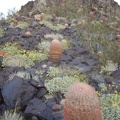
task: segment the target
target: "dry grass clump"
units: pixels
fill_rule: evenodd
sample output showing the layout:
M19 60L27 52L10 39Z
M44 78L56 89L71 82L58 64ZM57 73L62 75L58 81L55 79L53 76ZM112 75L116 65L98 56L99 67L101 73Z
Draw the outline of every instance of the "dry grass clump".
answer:
M36 46L39 48L39 49L48 53L49 53L50 49L50 42L48 41L44 41L40 43Z
M0 27L0 38L4 36L4 29Z
M0 120L24 120L24 117L20 114L15 111L17 110L9 110L5 111L3 116L0 116Z
M20 67L24 66L25 68L29 68L33 66L34 64L34 62L25 55L17 54L17 55L6 57L8 58L4 58L2 63L4 67L5 65L5 67L7 66L18 67L16 66Z
M56 33L57 34L53 33L48 34L44 35L45 38L49 39L49 38L53 40L54 39L63 39L64 38L62 34Z

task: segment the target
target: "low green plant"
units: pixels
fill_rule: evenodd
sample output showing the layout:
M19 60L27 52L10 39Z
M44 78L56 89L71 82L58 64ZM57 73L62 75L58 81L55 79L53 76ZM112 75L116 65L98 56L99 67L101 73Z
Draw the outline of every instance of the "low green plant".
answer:
M36 46L39 48L39 49L48 53L49 53L50 49L50 42L48 41L44 41L40 43Z
M50 14L45 14L44 17L44 19L49 21L54 17Z
M84 45L90 52L91 53L96 56L99 61L100 61L100 65L105 66L107 63L107 61L111 60L115 63L118 63L119 64L120 55L119 52L119 47L116 43L111 40L115 39L113 38L115 33L115 31L112 27L111 29L110 26L103 23L101 21L93 20L92 22L90 21L86 21L86 24L83 26L81 26L77 27L77 32L78 32L76 36L80 36L81 39L84 43ZM101 51L103 55L99 56L98 53L100 51Z
M38 0L40 1L35 1L34 4L35 4L35 8L37 8L37 10L44 12L46 12L47 6L46 8L47 2L46 0Z
M52 79L47 81L46 83L45 81L45 86L47 89L49 93L49 94L53 94L58 92L65 93L70 85L71 85L76 82L79 82L81 80L74 78L76 77L67 76L63 76L65 77L56 77Z
M61 24L53 24L52 22L45 20L39 22L42 26L43 24L49 28L54 31L58 31L57 32L63 29L65 29L65 26Z
M15 76L22 77L20 78L27 79L28 80L29 78L29 80L32 79L38 82L42 81L41 80L41 78L45 77L43 75L44 71L40 68L39 70L38 68L36 69L32 68L33 72L34 70L33 74L29 72L28 71L28 70L23 71L13 72L13 73L9 75L9 79L7 80L11 81L14 77Z
M40 51L27 51L26 54L27 57L33 61L37 61L41 62L41 61L49 59L48 58L48 54L44 52Z
M101 94L100 98L100 102L102 110L104 120L119 120L120 118L120 96L117 92L116 94Z
M48 27L52 25L52 23L51 22L47 20L44 20L39 22L41 24L39 25L44 25Z
M5 111L3 116L0 116L0 120L24 120L24 117L20 114L15 111L17 110L9 110Z
M11 29L12 28L16 27L15 28L19 27L18 28L24 29L27 28L29 24L28 23L28 22L19 21L17 25L15 26L14 25L14 21L13 23L14 18L10 18L11 23L10 24Z
M4 36L4 29L2 28L0 28L0 38Z
M51 40L56 39L58 39L59 40L64 38L62 34L56 33L57 34L53 33L49 33L51 34L46 34L44 37L48 39L50 38Z
M17 73L13 73L9 75L9 81L10 81L15 77L13 76L17 76L25 79L31 79L30 73L29 73L25 71L18 71Z
M12 55L18 54L18 50L16 46L13 44L14 45L6 44L5 45L3 48L3 51L7 52Z
M52 15L48 14L45 14L44 16L44 20L47 21L51 20L52 19ZM36 14L35 16L34 14L34 18L37 20L40 20L40 14Z
M75 70L74 68L74 70L66 66L67 67L60 66L58 67L49 67L48 71L47 72L46 76L49 76L50 78L59 77L69 76L73 77L77 79L80 79L81 82L86 82L89 80L82 74L81 74L80 70Z
M17 55L11 56L8 57L3 59L3 63L2 61L3 66L7 66L18 67L16 66L20 67L23 66L26 68L32 67L34 64L34 62L30 59L24 54L25 55L18 54Z
M48 71L47 72L47 76L53 77L57 76L61 73L62 75L63 72L61 71L63 70L58 67L49 67Z
M63 39L61 40L62 46L63 51L70 49L71 45L70 47L70 40L68 41L67 39Z
M65 24L67 21L66 17L57 16L57 18L56 16L57 21L64 21Z
M46 51L43 49L47 47L44 45L47 45L43 42L41 46L41 50L38 51L34 50L33 51L25 50L21 49L20 51L17 47L17 44L15 43L9 44L9 43L4 45L2 49L3 51L7 52L11 55L18 55L16 54L24 55L28 56L28 58L34 61L37 60L41 61L47 59L48 58L48 54L47 51ZM49 46L48 47L49 49Z
M40 20L40 14L36 14L35 16L34 14L34 18L37 20Z
M65 29L65 26L61 24L55 24L57 25L52 25L48 26L51 30L59 32L60 30Z
M17 23L19 24L15 27L17 27L23 29L27 28L29 24L26 22L21 22L23 21Z
M110 75L110 73L118 69L118 64L113 62L114 61L108 61L106 65L105 66L101 66L101 72L100 70L101 75L102 73L106 73Z
M79 9L79 8L81 4L82 3L78 0L68 0L70 1L65 0L59 1L59 2L58 4L56 0L52 0L48 3L49 5L49 6L46 11L49 13L52 13L57 15L58 16L69 17L67 18L75 17L78 9ZM47 0L46 3L47 5Z
M75 70L75 69L73 70L68 67L64 67L60 66L58 67L49 67L48 72L47 70L46 78L49 77L50 79L45 82L45 85L48 90L50 94L57 92L59 92L59 91L63 93L65 93L68 87L74 83L77 82L86 82L89 80L82 74L81 74L79 70Z

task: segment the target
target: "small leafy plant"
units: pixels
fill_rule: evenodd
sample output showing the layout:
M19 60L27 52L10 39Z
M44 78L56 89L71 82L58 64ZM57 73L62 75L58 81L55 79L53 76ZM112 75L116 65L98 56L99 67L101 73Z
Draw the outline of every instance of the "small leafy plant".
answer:
M79 79L74 78L76 77L71 77L66 76L62 77L56 77L50 80L49 80L45 83L45 87L46 87L49 93L49 94L53 94L58 92L65 93L70 85L71 85L76 82L79 82Z
M100 97L100 102L101 106L104 119L105 120L119 120L120 118L120 96L117 92L116 94L102 94Z
M101 70L100 73L105 73L105 71L108 75L109 74L114 71L118 69L118 64L117 63L113 63L113 61L108 61L106 65L105 66L101 66Z
M24 120L24 117L20 114L15 111L17 110L8 110L4 112L4 115L0 117L0 120Z

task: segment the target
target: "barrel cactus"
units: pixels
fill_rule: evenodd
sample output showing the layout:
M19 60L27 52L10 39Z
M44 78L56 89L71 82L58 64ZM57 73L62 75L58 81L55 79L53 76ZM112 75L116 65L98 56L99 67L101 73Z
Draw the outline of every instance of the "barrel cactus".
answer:
M76 83L74 84L68 88L68 90L65 95L64 113L64 120L103 120L102 118L102 114L99 103L99 100L95 91L91 86L86 83Z
M50 45L50 57L51 61L55 63L59 63L61 59L62 53L62 43L58 40L55 39L54 41L53 39Z

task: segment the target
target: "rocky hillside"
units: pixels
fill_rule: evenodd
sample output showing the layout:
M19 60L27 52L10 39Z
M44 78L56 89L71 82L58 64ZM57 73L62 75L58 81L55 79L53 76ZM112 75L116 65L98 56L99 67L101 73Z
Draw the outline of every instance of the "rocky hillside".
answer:
M28 2L25 6L22 6L20 11L8 17L8 20L0 19L0 120L8 120L6 119L15 120L64 120L64 112L65 94L70 86L77 82L85 82L94 88L98 96L101 110L99 109L102 113L103 120L120 120L120 56L120 6L112 0L88 0L86 3L86 0L45 0L37 0ZM69 95L73 94L71 89ZM76 108L73 104L73 107L76 112Z

